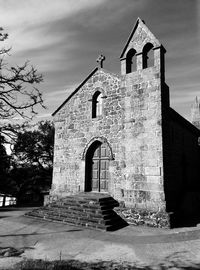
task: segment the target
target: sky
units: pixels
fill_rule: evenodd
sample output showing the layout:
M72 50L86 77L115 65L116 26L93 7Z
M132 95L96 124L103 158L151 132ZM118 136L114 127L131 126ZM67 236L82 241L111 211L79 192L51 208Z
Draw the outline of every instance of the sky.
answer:
M9 39L1 45L12 46L11 56L9 58L12 63L21 64L28 60L44 75L44 82L37 86L43 94L46 110L38 108L38 120L46 118L51 120L51 115L67 97L85 78L97 65L96 60L99 54L105 55L106 59L104 65L105 69L114 73L120 74L120 65L119 56L138 17L144 20L147 26L160 41L166 49L166 83L170 86L171 107L186 118L190 120L190 107L196 96L200 96L200 0L75 0L0 0L0 25L9 35Z

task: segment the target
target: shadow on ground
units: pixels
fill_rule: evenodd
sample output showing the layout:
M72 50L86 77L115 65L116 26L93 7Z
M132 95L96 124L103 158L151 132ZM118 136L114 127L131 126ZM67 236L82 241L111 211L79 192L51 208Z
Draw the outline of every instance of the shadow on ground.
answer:
M41 235L46 235L50 234L48 235L56 234L67 232L72 232L83 231L80 229L70 229L72 230L68 230L56 232L47 232L41 233L43 232L39 233L37 232L29 233L13 234L0 235L0 239L2 237L13 237L22 236L26 236Z
M194 227L200 224L200 219L199 212L198 212L194 214L188 215L190 214L182 214L179 212L177 212L170 216L171 229L172 228L177 228L190 227Z
M4 212L15 211L27 211L31 210L35 208L36 208L38 207L23 206L8 206L6 207L0 207L0 212Z

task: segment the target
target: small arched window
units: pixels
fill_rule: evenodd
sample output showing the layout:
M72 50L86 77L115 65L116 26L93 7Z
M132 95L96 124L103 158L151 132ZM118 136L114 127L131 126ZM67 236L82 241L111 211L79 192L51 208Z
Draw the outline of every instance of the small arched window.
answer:
M144 69L149 67L154 66L154 56L153 45L150 43L148 43L144 46L143 51L143 67Z
M100 91L96 91L98 92L95 92L92 98L92 118L95 118L101 115L102 115L102 102L103 104L102 93Z
M126 56L126 74L130 73L137 70L136 58L135 56L136 52L133 48L129 50Z

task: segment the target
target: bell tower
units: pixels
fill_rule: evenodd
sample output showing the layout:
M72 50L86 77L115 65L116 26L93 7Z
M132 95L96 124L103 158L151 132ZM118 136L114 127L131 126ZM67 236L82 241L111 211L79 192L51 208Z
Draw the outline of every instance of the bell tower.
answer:
M128 154L125 160L126 164L126 168L132 168L127 172L129 181L127 185L131 186L131 190L124 189L124 196L127 202L133 201L138 207L156 210L157 208L165 210L166 206L164 187L164 150L163 146L164 142L164 123L167 121L165 116L169 106L169 91L168 87L165 83L165 78L164 57L166 51L158 39L154 35L139 17L124 47L120 56L121 66L121 80L122 84L125 88L125 95L124 102L125 106L124 113L124 137L123 146Z
M143 20L138 18L134 27L120 56L121 66L121 75L125 75L136 71L140 71L147 68L151 67L155 67L159 71L161 72L161 76L164 80L164 56L166 51L159 41L147 27Z

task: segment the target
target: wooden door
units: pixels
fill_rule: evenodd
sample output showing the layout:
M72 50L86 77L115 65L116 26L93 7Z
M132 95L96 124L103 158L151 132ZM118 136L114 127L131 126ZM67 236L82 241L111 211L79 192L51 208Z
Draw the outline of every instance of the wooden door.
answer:
M92 191L105 192L109 191L108 190L108 185L109 165L109 150L106 144L101 144L96 149L92 158Z

